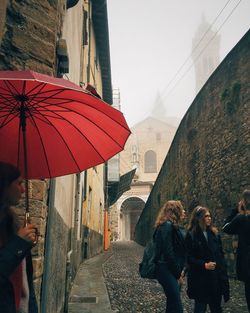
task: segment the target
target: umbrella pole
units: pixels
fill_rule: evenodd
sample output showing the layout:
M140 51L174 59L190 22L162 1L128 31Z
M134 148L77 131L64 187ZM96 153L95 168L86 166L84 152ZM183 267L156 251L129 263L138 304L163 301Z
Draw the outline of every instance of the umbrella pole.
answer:
M20 122L22 130L23 140L23 146L24 166L24 176L25 182L25 205L26 209L25 216L25 224L29 223L30 219L29 212L29 208L28 181L28 176L27 157L27 152L26 133L26 110L24 105L24 101L22 101L20 109Z

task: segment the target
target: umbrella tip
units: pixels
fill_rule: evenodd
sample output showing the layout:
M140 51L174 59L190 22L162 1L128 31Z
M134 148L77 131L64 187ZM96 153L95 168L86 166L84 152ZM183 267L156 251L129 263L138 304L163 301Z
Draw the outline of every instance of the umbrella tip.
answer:
M15 99L18 101L23 103L29 100L29 97L25 95L21 95L19 94L20 95L15 95Z
M87 84L86 88L85 89L87 90L92 94L97 97L101 99L101 97L97 92L95 88L95 87L90 84Z

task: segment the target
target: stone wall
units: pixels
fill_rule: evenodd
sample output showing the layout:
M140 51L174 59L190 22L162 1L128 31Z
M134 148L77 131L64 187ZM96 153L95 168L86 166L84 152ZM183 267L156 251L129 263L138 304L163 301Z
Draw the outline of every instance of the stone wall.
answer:
M55 75L57 65L56 52L57 40L60 36L61 32L65 1L63 0L26 0L22 1L14 0L5 1L1 1L0 16L0 70L19 70L30 69L44 74ZM46 226L47 208L47 196L48 182L35 180L30 182L29 190L31 219L38 227L39 236L38 243L32 250L34 270L34 280L38 303L40 302L40 295L43 271L44 269L44 247ZM23 206L21 205L17 210L22 221L23 215Z
M33 223L37 226L38 234L38 242L36 246L32 250L33 261L34 273L34 285L38 301L40 303L40 293L42 278L43 271L44 253L44 247L46 226L47 210L47 195L48 181L46 180L42 181L38 180L34 180L29 183L29 201L31 221ZM22 202L19 207L17 207L16 211L20 218L21 225L24 221L24 203Z
M0 12L1 16L0 33L1 38L0 55L0 70L31 69L43 73L51 75L55 73L56 65L56 41L60 34L64 7L64 0L52 0L48 1L42 0L24 0L26 1L8 0L7 10L2 9ZM2 21L6 23L3 25Z
M41 312L52 313L60 312L64 312L65 298L67 290L66 287L70 278L71 273L67 271L68 245L69 244L70 230L63 220L60 215L54 207L50 207L49 216L48 226L46 234L46 259L44 265L43 283L42 286L43 290L42 295L41 308Z
M82 251L81 256L82 254L82 259L85 259L90 258L94 256L103 252L103 234L97 232L91 229L84 225L83 224L82 228L84 236L82 243Z
M236 205L243 189L250 188L249 166L250 162L250 153L249 149L250 143L250 86L249 82L250 62L250 31L248 31L215 71L197 96L185 115L180 125L143 212L136 228L136 241L144 245L151 236L153 224L160 207L168 199L181 199L189 214L198 202L212 209L216 225L220 228L225 217L229 212L231 207ZM229 263L232 265L236 243L230 236L223 235L225 251L230 258Z

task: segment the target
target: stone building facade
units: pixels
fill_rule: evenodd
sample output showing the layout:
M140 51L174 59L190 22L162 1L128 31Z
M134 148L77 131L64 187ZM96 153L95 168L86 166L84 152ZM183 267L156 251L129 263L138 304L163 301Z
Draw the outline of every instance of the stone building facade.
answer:
M199 203L212 209L216 225L220 228L225 217L230 212L230 208L236 206L243 190L250 187L249 165L250 161L250 101L249 95L250 78L249 74L250 68L250 30L245 35L226 57L212 75L198 94L185 115L177 131L170 149L167 155L151 193L136 227L136 241L144 246L152 234L152 226L161 205L168 199L182 199L188 214ZM225 249L231 268L234 257L235 247L235 241L229 236L223 235Z
M136 171L129 191L127 191L119 198L114 206L112 206L110 214L112 239L117 240L134 240L134 234L135 226L142 211L164 160L166 154L170 146L176 130L176 127L168 124L163 121L150 116L144 120L138 123L131 128L132 133L127 142L124 150L120 154L120 172L122 176L133 169L136 169Z
M81 85L91 84L107 103L112 103L112 95L110 65L107 8L100 0L91 1L81 0L29 0L23 1L13 0L1 2L0 15L0 70L19 70L30 69L41 73L64 78ZM103 243L106 172L106 165L101 165L81 173L48 180L36 180L30 181L29 191L31 206L31 220L38 225L39 236L38 245L32 249L33 257L35 286L40 312L52 313L63 312L67 310L67 297L71 284L80 262L86 257L90 257L102 251ZM22 219L23 209L21 205L17 210Z

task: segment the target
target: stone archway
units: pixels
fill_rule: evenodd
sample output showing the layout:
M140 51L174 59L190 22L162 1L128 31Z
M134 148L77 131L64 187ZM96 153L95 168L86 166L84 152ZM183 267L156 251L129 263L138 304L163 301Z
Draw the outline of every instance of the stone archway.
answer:
M138 197L129 197L124 201L122 202L120 210L120 239L123 240L134 240L134 235L135 227L137 223L141 213L145 205L144 201Z

